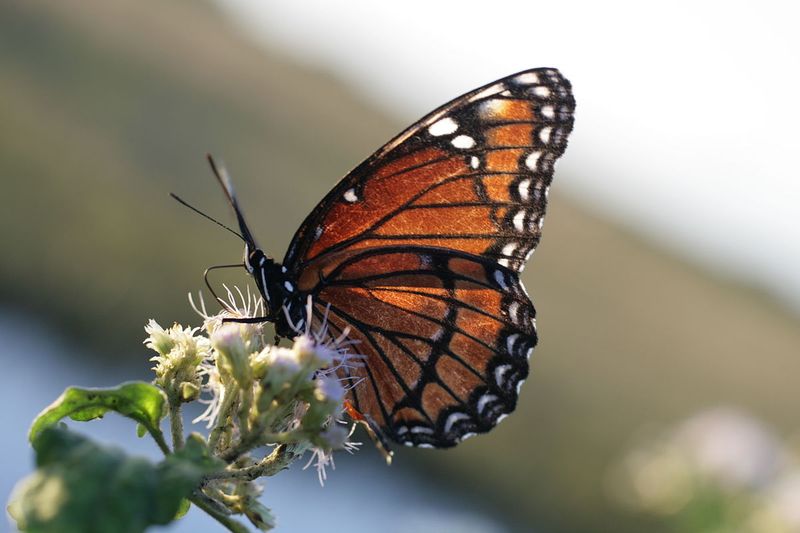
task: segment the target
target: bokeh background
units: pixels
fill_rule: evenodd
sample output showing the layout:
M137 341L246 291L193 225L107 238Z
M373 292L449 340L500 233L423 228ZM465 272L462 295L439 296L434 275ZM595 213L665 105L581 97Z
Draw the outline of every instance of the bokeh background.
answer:
M241 243L168 198L174 191L223 221L231 218L203 157L208 151L224 159L239 189L249 220L264 248L280 258L299 223L338 178L412 121L454 96L509 73L535 66L557 66L573 83L578 106L573 139L556 173L544 238L523 279L537 307L541 340L516 413L492 432L447 451L401 450L389 469L372 450L340 459L325 488L299 467L268 482L263 501L274 509L285 532L324 527L352 531L616 531L749 531L763 533L800 531L800 477L797 473L800 354L800 182L797 169L800 77L796 59L800 46L790 3L684 2L323 2L96 0L2 0L0 9L0 346L5 382L0 390L4 407L0 494L6 500L14 482L33 468L25 431L32 417L68 385L105 386L133 378L150 379L142 328L148 318L197 324L185 294L200 289L204 267L240 260ZM129 424L111 418L79 429L156 458L155 446L135 439ZM214 530L214 523L194 511L169 531Z

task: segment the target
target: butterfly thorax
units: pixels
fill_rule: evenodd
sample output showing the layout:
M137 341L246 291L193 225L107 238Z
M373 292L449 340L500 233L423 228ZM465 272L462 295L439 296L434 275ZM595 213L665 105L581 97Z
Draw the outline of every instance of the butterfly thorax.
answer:
M252 276L264 302L265 314L264 319L275 324L277 334L282 337L293 337L297 329L304 327L304 315L303 306L297 291L296 283L292 280L285 267L266 255L262 250L257 248L251 249L246 248L244 259L245 268Z

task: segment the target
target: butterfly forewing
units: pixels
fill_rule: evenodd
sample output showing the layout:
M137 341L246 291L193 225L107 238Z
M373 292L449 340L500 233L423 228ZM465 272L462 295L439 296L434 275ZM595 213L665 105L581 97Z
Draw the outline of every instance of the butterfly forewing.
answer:
M357 250L397 244L420 244L450 248L490 257L515 270L522 268L527 255L538 243L554 161L564 152L567 137L572 127L574 103L568 82L554 69L537 69L508 77L471 92L436 110L388 143L344 178L309 215L295 236L283 263L298 274L329 265L331 261Z
M311 294L317 319L327 315L335 334L348 330L355 350L365 356L364 367L351 369L348 377L360 384L349 393L357 409L369 417L392 439L409 445L447 447L474 433L487 431L516 406L518 388L528 373L528 358L536 342L535 311L517 276L538 243L555 160L564 152L573 121L574 102L569 83L555 69L536 69L512 75L471 92L437 109L396 137L345 177L306 218L289 247L283 264L298 283L298 298Z

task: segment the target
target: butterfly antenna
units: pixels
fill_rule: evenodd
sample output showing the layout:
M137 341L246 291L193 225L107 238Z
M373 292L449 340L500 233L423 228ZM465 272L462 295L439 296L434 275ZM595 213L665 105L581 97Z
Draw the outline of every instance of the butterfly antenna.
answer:
M208 278L210 271L218 269L231 268L242 268L243 265L241 263L237 264L217 265L207 268L204 273L204 280L207 287L213 296L221 306L227 310L232 312L233 310L227 301L218 296L210 283Z
M227 198L235 213L244 241L252 248L258 248L240 209L234 191L231 179L223 164L218 164L209 153L206 156L214 174L221 186Z
M245 238L241 234L210 216L196 208L175 194L170 192L170 196L175 200L181 204L214 223L235 235L240 239L247 242Z

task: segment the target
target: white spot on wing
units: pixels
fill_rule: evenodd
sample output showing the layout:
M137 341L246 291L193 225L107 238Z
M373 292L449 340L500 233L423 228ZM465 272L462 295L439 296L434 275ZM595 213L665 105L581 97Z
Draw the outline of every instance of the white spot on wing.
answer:
M534 84L539 83L539 79L537 75L532 72L528 72L518 76L514 79L517 83L522 84Z
M284 283L284 287L288 290L286 291L293 292L294 290L294 288L291 282L287 281L285 281Z
M429 127L428 130L431 135L436 136L448 135L454 132L458 129L458 125L451 117L446 117L436 122Z
M506 244L501 251L502 254L506 256L512 257L513 252L514 252L517 247L517 243L515 242L511 242L507 244Z
M555 115L554 109L552 105L547 105L543 107L542 106L541 113L544 117L549 119L553 119Z
M513 353L514 349L514 345L516 341L519 336L519 334L515 333L513 334L508 336L507 339L507 350L509 353Z
M541 157L541 152L537 151L534 151L526 157L525 164L531 171L536 171L539 158Z
M530 179L523 179L518 185L518 189L519 195L521 200L526 201L529 199L530 187L530 183L531 183ZM526 164L527 166L527 161Z
M460 420L469 419L469 416L463 413L457 412L453 412L455 413L450 414L445 422L444 431L446 433L450 432L454 424Z
M514 215L513 220L513 224L515 229L519 232L524 231L524 219L526 214L524 210L520 210Z
M428 449L432 449L435 447L431 444L429 443L421 443L417 445L420 448Z
M496 424L498 424L508 417L508 415L509 414L505 413L499 416L498 417L496 421Z
M551 93L549 88L545 86L538 86L533 89L534 96L535 95L541 97L546 97L550 96Z
M475 145L475 141L472 137L465 135L459 135L452 140L451 143L454 147L461 149L467 149L471 148Z
M470 161L470 166L472 169L476 169L480 167L480 162L479 158L475 156L471 156Z
M495 368L495 380L498 386L502 386L505 382L504 376L506 372L508 372L512 367L508 364L504 364L506 365L501 365Z
M488 394L484 394L479 398L477 405L477 411L480 415L488 403L492 402L498 399L497 395Z
M357 201L358 200L358 196L356 195L355 190L351 188L346 191L343 196L346 201L352 203Z
M524 384L525 380L521 380L517 383L516 388L516 392L518 396L519 394L523 384Z
M550 126L545 126L547 127L542 128L539 133L539 137L542 142L542 143L546 144L549 142L552 129Z
M432 434L435 432L430 428L422 426L415 426L410 429L411 433L418 434Z

